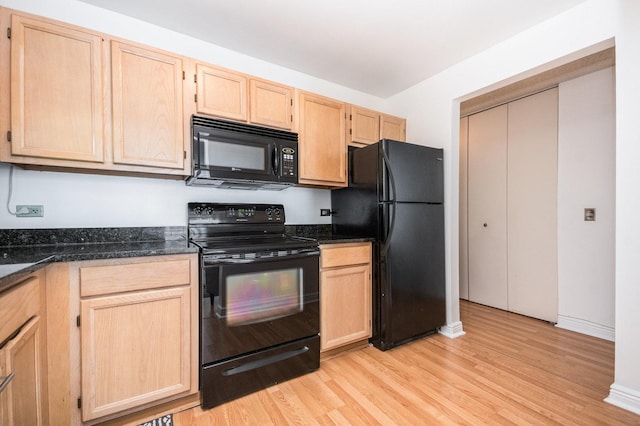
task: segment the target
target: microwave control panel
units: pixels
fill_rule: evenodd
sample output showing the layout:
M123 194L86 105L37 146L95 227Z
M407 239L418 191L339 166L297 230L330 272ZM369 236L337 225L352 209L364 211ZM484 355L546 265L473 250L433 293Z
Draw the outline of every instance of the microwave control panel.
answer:
M281 157L282 163L281 172L282 176L296 176L296 153L294 148L288 147L283 147L281 151Z

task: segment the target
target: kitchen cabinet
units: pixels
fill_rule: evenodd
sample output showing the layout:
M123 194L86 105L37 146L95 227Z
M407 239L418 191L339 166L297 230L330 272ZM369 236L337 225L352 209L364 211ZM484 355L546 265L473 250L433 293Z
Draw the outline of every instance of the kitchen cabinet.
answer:
M259 79L252 78L249 80L250 86L250 122L254 124L285 129L292 130L293 126L293 112L294 88Z
M11 28L11 39L3 37L2 56L11 59L3 61L4 87L10 87L10 123L3 123L11 133L10 150L3 149L2 161L12 161L11 155L21 158L51 159L104 163L104 88L102 46L102 39L99 34L47 20L18 15L2 8L2 28ZM8 97L4 95L5 101L3 106L9 114Z
M293 126L293 110L294 88L264 80L223 68L196 62L195 67L196 94L194 99L196 103L196 113L270 127L291 130Z
M367 109L354 106L350 106L350 111L349 116L350 120L349 137L349 145L360 146L377 142L380 140L380 113Z
M30 275L6 292L0 295L0 341L4 342L0 348L0 375L7 384L0 394L0 424L7 425L19 424L40 425L49 425L48 409L46 363L46 336L43 320L44 315L43 292L44 275L41 271Z
M371 336L372 329L371 320L372 310L371 243L346 243L321 245L320 270L320 319L321 352L327 351L366 340Z
M185 140L183 116L183 69L182 58L154 49L138 45L111 40L111 77L113 121L113 163L118 164L156 167L183 171L186 156L185 151Z
M11 60L2 62L0 76L0 90L11 95L1 97L0 125L10 144L0 144L0 161L19 164L27 168L93 169L103 173L184 176L190 175L190 144L189 127L184 121L183 59L178 56L63 23L2 8L0 14L3 29L10 30L11 37L0 40L1 55Z
M299 184L332 188L347 186L347 149L345 133L346 117L346 104L339 101L311 93L300 91L298 95L298 103L299 161Z
M381 114L380 119L380 127L381 139L390 139L400 141L406 141L406 119L386 114Z
M114 414L122 415L147 406L196 393L198 389L198 255L177 255L146 258L80 262L71 266L71 276L77 276L79 285L79 305L82 420L86 422Z
M377 142L381 139L391 139L401 141L406 141L406 119L400 118L352 105L351 104L349 113L350 123L348 138L349 145L358 147Z
M245 75L221 68L198 63L196 66L196 95L195 100L197 113L223 118L242 121L248 121L247 102L248 97L247 86L247 78Z
M466 141L468 157L466 182L467 198L467 228L460 230L467 233L468 254L467 265L462 265L461 270L468 276L468 300L553 322L557 321L558 284L557 279L557 140L558 118L557 87L469 116Z

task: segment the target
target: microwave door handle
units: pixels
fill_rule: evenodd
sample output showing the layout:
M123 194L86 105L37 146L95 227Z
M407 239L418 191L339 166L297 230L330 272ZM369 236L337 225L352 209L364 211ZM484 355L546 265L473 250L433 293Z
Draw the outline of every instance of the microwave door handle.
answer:
M272 162L273 174L276 176L280 175L279 174L279 160L278 149L277 145L274 145L272 152Z

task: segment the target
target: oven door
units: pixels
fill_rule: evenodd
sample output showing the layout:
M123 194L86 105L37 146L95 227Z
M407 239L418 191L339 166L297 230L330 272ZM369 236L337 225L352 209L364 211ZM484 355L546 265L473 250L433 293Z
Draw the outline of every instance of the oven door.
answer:
M201 360L204 365L311 336L317 336L319 332L319 251L315 248L312 252L278 256L261 258L256 255L246 254L241 258L216 259L212 257L203 256L201 299Z

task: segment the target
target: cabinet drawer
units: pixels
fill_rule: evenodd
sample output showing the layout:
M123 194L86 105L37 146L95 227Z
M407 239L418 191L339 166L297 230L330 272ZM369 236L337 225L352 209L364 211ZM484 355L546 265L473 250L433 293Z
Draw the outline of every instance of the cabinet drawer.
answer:
M39 284L40 274L38 273L28 277L20 284L7 292L0 295L0 343L4 341L24 324L32 317L38 314L40 307L40 298L39 294L40 288Z
M189 285L190 281L191 264L192 258L171 259L163 258L162 260L128 264L113 264L101 266L80 267L80 289L81 297L85 297L139 290L145 290L172 286Z
M371 243L345 243L343 244L338 244L322 245L321 249L320 268L338 267L341 266L363 264L371 262Z

